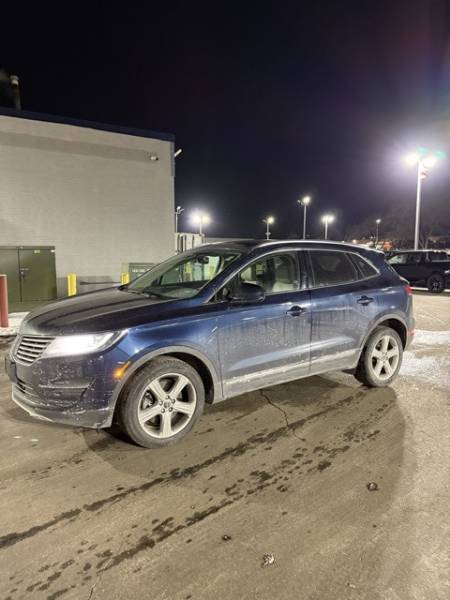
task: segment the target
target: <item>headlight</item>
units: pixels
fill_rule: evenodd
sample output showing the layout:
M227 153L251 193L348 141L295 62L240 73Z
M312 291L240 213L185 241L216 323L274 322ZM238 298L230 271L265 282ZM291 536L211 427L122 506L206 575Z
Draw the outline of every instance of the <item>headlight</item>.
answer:
M43 354L44 357L57 356L69 356L80 355L94 352L104 350L109 347L125 334L124 330L117 332L112 332L61 336L57 336L49 345L45 350Z

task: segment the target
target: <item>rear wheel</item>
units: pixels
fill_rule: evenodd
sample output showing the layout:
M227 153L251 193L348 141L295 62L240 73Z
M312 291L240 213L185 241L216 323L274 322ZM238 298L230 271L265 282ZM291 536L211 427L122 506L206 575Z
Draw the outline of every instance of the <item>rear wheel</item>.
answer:
M197 371L185 362L171 357L161 357L156 359L143 369L129 382L119 405L119 416L123 428L133 441L139 445L149 448L157 448L172 444L184 437L192 428L203 412L205 397L203 382Z
M373 387L381 387L388 386L396 377L401 366L403 354L403 346L400 337L396 331L388 327L381 326L374 329L361 355L360 360L355 373L355 377L363 384Z
M427 283L427 287L430 292L435 293L440 293L444 291L445 286L444 277L438 273L434 273L428 278Z

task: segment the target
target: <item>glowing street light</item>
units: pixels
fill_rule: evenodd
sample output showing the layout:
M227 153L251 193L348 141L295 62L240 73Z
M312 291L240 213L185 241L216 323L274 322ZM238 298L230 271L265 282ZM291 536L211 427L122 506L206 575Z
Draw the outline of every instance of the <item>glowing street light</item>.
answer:
M324 223L325 229L325 234L324 239L327 240L328 238L328 225L334 222L334 216L330 214L326 214L322 216L322 222Z
M311 200L311 196L307 195L302 198L297 200L298 204L303 207L304 211L303 212L303 239L306 239L306 214L307 206L310 204Z
M266 225L266 239L269 240L270 238L271 233L270 230L270 225L274 224L275 222L275 218L272 216L268 216L267 218L263 219L263 221Z
M440 159L445 158L445 153L440 151L431 153L427 148L419 148L418 151L413 152L404 157L405 162L409 165L412 166L417 164L417 180L416 203L415 229L414 240L414 250L418 250L419 246L420 220L421 191L422 185L422 180L426 178L428 174L428 170L436 165Z
M201 212L197 212L192 215L192 221L193 223L198 225L199 231L199 235L203 237L203 226L209 224L211 221L210 217L208 214Z
M379 224L381 223L381 219L376 219L375 224L376 222L376 237L375 246L377 246L379 237Z
M405 156L404 159L406 163L412 166L413 165L417 164L420 160L420 154L416 152L414 152Z

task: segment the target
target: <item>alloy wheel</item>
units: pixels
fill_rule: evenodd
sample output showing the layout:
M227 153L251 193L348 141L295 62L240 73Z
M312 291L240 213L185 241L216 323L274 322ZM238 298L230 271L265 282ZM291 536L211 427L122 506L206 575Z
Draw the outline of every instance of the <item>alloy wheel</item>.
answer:
M393 337L389 335L383 335L377 342L372 350L371 359L371 364L374 375L381 380L388 380L395 372L399 362L400 352L397 340Z
M138 403L138 419L141 426L146 433L156 438L165 439L172 437L186 427L193 417L197 404L197 398L194 386L188 377L179 373L167 373L152 380L144 389Z
M441 280L437 278L432 278L430 282L432 292L439 292L441 289Z

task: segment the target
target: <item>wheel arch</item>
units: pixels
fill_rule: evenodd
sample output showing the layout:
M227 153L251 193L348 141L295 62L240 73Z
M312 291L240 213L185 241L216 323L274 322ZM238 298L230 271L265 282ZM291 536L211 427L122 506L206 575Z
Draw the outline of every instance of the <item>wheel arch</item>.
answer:
M223 399L222 386L216 370L214 366L210 360L200 352L195 349L185 346L169 346L148 352L132 364L126 372L124 377L120 380L113 393L111 402L113 411L115 411L120 397L127 385L137 373L147 366L150 362L156 358L163 357L172 357L180 359L189 364L197 370L205 386L205 390L206 402L212 403Z
M376 328L382 326L390 327L397 332L402 342L403 349L405 349L407 343L408 333L408 328L406 322L398 315L385 315L374 323L365 338L362 345L361 350L362 351L366 345L368 340Z

